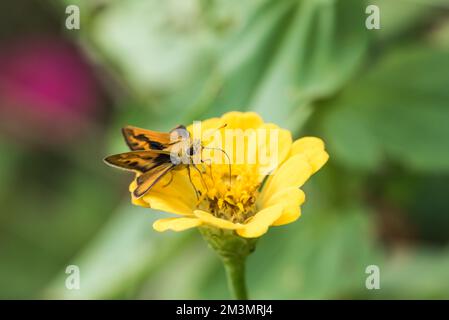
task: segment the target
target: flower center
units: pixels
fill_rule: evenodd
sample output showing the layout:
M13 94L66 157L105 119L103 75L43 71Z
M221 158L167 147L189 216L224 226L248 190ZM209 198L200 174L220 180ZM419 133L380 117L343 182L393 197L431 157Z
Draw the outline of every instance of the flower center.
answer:
M252 216L256 213L256 200L259 192L258 189L260 185L256 168L252 168L247 166L240 168L236 166L232 166L231 177L229 175L229 166L225 165L215 165L204 169L200 183L203 187L199 189L200 195L197 208L211 213L215 216L236 223L242 223Z

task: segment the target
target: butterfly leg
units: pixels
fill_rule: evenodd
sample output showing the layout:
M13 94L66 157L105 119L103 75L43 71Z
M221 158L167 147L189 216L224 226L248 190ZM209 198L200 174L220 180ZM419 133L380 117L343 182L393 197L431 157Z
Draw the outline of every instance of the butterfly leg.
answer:
M171 176L170 175L170 180L166 184L162 186L164 188L170 185L173 180L173 174L171 171L169 172Z
M215 184L212 170L212 159L201 159L202 164L203 163L208 163L205 161L208 161L209 170L210 172L210 176L213 183Z
M203 184L206 189L207 193L209 191L206 181L205 181L201 172L197 166L195 165L197 164L192 164L193 168L195 168L200 175L201 180Z
M189 180L191 184L194 189L197 199L198 201L199 199L199 193L192 180L191 175L190 165L187 165L188 174Z
M229 156L226 151L220 148L204 147L204 149L211 150L216 150L222 152L226 157L228 161L229 171L229 184L228 188L230 189L232 186L232 175L231 160Z

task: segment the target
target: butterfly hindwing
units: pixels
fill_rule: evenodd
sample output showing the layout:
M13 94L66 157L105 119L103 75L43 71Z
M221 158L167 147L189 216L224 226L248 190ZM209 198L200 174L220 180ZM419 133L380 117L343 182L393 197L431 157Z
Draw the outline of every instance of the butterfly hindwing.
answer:
M167 163L163 163L153 168L141 175L137 177L136 181L137 183L137 188L133 191L133 195L137 198L141 197L153 187L158 181L175 167L171 162Z

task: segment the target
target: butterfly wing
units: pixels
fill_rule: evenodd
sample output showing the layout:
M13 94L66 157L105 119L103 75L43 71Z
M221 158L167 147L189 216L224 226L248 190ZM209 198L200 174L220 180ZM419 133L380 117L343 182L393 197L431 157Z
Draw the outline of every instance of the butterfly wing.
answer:
M147 150L161 150L165 149L170 142L170 134L166 133L148 130L135 127L131 126L128 126L121 129L125 140L130 149L134 151Z
M127 144L132 151L125 153L110 156L104 159L107 164L122 169L141 173L136 180L137 186L133 193L138 198L142 196L149 190L167 173L176 167L176 164L172 163L170 155L172 150L178 154L177 149L171 149L180 142L186 139L190 139L190 135L184 126L178 126L168 133L153 131L139 128L131 126L127 126L121 130ZM172 135L173 131L177 131L178 135ZM172 141L172 136L176 137L176 141Z
M171 163L170 153L162 150L148 150L146 151L135 151L113 155L105 158L104 161L111 166L126 170L142 173L144 173L164 163Z
M167 133L154 131L131 126L129 126L122 128L122 132L125 140L130 149L134 151L149 150L162 150L167 149L171 146L180 141L172 141L171 137L171 133L176 130L183 130L188 137L188 132L185 127L181 125L177 127L171 131Z
M110 165L118 168L139 173L142 173L136 178L137 188L133 191L134 196L138 198L144 195L149 190L167 173L176 167L171 161L170 154L161 150L149 150L147 151L134 151L110 156L104 159L105 162Z
M153 168L141 175L137 177L136 181L137 183L137 188L133 191L133 195L137 198L139 198L147 192L166 174L176 167L171 163L165 163Z

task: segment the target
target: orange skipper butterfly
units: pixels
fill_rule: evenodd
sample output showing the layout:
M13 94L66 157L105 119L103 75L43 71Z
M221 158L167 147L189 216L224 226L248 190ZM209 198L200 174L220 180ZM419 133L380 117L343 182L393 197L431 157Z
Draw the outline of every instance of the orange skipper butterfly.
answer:
M201 150L201 142L191 141L190 135L185 126L180 125L167 133L148 130L130 126L123 128L122 131L124 138L131 151L129 152L108 156L104 160L108 165L141 174L136 178L137 186L133 193L136 198L140 198L148 191L169 172L187 167L189 171L189 179L190 177L190 166L192 163L196 170L200 170L196 166L193 158L198 155Z

